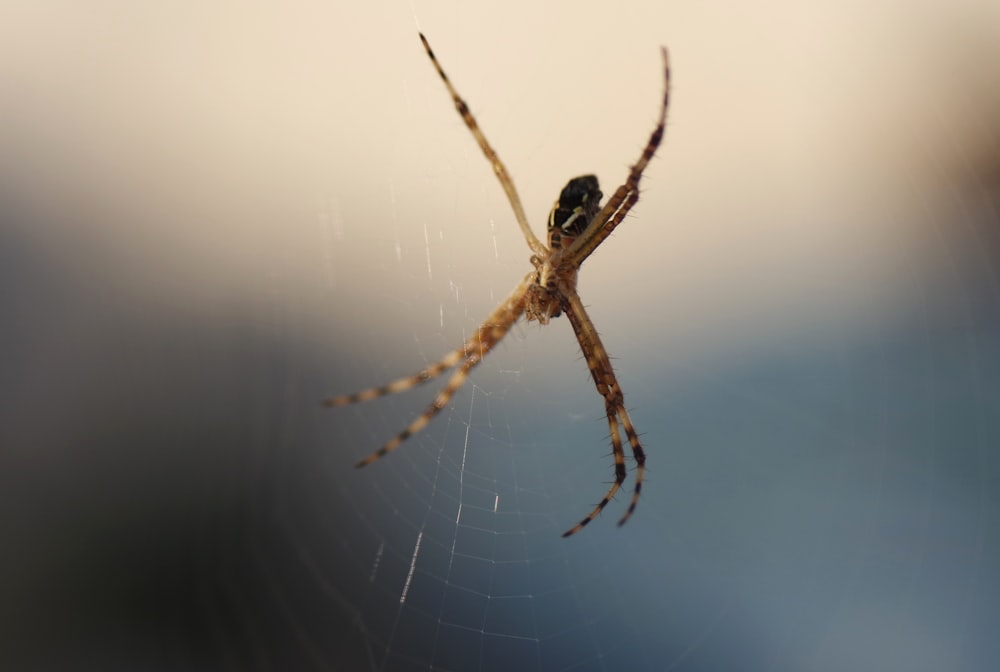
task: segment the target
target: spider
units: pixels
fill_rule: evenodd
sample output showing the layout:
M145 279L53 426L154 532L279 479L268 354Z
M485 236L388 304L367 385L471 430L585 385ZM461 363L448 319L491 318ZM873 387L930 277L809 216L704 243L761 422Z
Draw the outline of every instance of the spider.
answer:
M572 178L563 188L547 219L548 246L544 245L532 232L513 182L505 166L485 136L466 104L443 70L423 33L419 37L427 54L450 95L457 110L496 174L532 254L531 270L464 344L416 374L356 393L325 399L324 406L341 406L369 400L410 389L458 367L425 411L383 446L356 464L358 468L371 464L395 450L410 437L422 430L448 403L465 382L470 372L504 337L522 316L528 321L536 320L543 325L562 314L567 315L599 393L603 397L613 450L615 478L606 494L590 513L561 536L568 537L581 530L601 513L627 479L621 432L627 437L636 466L635 484L630 503L617 525L623 525L635 511L643 484L645 454L624 404L624 397L613 370L609 356L576 290L579 267L623 220L639 198L639 183L643 173L662 140L669 101L670 68L666 48L662 49L666 85L657 123L637 161L631 168L624 184L616 189L609 201L601 207L602 192L594 174Z

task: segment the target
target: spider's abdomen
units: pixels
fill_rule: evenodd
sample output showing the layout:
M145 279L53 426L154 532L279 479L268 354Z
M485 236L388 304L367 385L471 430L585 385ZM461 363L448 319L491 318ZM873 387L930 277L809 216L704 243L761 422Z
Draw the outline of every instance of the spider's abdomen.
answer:
M598 180L595 175L585 175L571 179L562 190L550 213L548 221L548 236L549 248L553 251L564 249L589 226L600 209L600 202L603 196L600 190Z
M548 240L549 254L544 258L532 257L538 271L535 280L529 290L525 315L528 320L537 320L544 325L551 318L561 315L566 291L575 291L577 271L577 266L567 263L563 259L563 253L587 228L599 212L602 195L596 175L585 175L571 179L562 190L550 213L548 220Z

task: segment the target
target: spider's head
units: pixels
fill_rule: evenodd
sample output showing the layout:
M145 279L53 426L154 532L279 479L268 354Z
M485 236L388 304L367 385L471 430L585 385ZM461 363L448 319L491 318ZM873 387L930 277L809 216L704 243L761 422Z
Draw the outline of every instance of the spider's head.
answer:
M600 210L600 203L603 195L599 187L598 179L593 175L585 175L571 179L563 189L549 216L548 225L550 248L555 249L566 246L586 229Z

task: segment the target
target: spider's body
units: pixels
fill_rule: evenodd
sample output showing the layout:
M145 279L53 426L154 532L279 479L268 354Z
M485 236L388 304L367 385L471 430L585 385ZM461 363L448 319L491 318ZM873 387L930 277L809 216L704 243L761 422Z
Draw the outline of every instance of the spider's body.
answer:
M612 232L638 200L638 186L643 172L662 140L669 97L669 67L664 49L665 91L657 125L624 184L617 189L607 203L601 206L602 195L596 176L586 175L571 179L563 189L548 218L547 247L532 233L513 183L502 161L487 141L464 100L458 94L438 62L424 35L419 36L431 61L448 90L458 112L494 169L532 253L530 261L534 267L463 345L414 375L374 388L324 401L332 407L368 400L413 388L452 368L459 367L426 410L398 435L356 465L361 467L380 459L423 428L445 407L467 378L470 371L488 354L522 316L546 325L551 318L567 314L596 385L605 402L615 464L615 481L589 515L562 536L570 536L596 518L620 488L626 477L622 432L629 443L636 466L636 481L631 501L619 524L623 524L635 510L641 491L646 457L624 404L623 395L612 368L610 358L577 293L576 288L579 266Z
M531 260L538 270L530 292L529 305L526 310L526 320L537 320L542 324L547 324L549 319L561 315L563 308L558 297L566 291L560 291L559 285L575 291L578 269L565 259L565 252L588 227L600 209L601 193L597 178L591 174L571 179L560 194L549 215L547 228L548 238L548 253L544 258L534 255Z

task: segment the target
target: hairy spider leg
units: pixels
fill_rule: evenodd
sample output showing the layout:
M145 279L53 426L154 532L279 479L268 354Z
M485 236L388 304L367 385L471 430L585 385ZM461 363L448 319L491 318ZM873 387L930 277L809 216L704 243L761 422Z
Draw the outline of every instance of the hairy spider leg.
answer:
M422 430L448 403L465 382L472 368L479 364L520 318L525 309L527 289L533 281L535 272L528 274L509 296L491 313L473 335L459 348L448 354L437 363L408 378L403 378L388 384L354 394L328 399L324 403L329 406L339 406L377 398L384 395L407 390L432 378L462 362L457 370L423 413L414 420L402 431L377 450L355 464L358 469L378 460L394 450L407 439Z
M424 35L420 32L419 37L429 57L451 96L458 112L467 127L473 135L482 151L491 164L498 179L508 198L518 224L532 252L537 255L547 255L547 250L532 231L514 184L504 164L490 144L471 113L467 104L458 93L443 70Z
M670 97L670 69L668 51L663 47L662 52L664 67L664 93L657 124L652 133L637 162L631 168L625 183L618 188L594 219L595 224L582 233L566 251L566 257L578 266L605 240L624 219L639 198L639 183L645 169L661 143L665 130L666 118Z
M624 397L615 375L607 352L575 289L568 287L563 292L565 303L563 309L570 321L578 340L598 391L604 399L609 426L615 464L615 479L605 496L583 520L561 535L566 538L579 531L600 514L623 484L626 474L623 446L619 430L619 420L631 447L632 454L636 463L636 481L629 507L617 524L622 526L634 512L640 496L644 475L645 453L624 404Z

